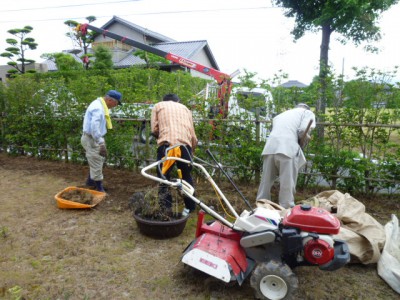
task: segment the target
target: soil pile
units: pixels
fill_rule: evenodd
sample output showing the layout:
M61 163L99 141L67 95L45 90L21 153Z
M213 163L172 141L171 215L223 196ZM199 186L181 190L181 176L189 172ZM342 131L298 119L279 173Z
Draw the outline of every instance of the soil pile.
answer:
M62 192L60 196L62 199L71 201L83 204L86 204L91 205L93 202L93 196L90 192L83 190L69 190Z

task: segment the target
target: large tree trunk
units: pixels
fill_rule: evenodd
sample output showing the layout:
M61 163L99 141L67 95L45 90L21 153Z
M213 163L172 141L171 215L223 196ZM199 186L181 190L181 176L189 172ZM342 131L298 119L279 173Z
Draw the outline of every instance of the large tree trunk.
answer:
M327 76L329 72L328 58L328 54L330 41L330 36L332 32L331 26L329 24L322 26L322 39L320 49L320 68L319 73L320 89L319 98L317 101L316 109L317 115L317 122L324 122L324 118L323 115L325 111L327 99L326 93L327 85ZM318 126L317 131L319 139L324 139L324 126Z

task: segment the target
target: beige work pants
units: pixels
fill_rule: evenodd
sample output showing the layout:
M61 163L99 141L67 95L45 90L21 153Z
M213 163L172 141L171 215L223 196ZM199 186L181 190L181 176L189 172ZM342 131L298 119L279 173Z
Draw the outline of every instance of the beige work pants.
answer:
M276 179L279 177L280 186L279 193L279 204L285 208L289 208L294 206L294 196L296 192L296 186L299 169L299 162L300 156L296 156L292 158L282 154L263 155L263 163L262 176L256 200L263 199L271 200L271 189Z
M99 181L103 180L103 167L105 160L106 159L99 154L100 148L99 144L97 144L91 136L86 134L83 134L81 138L81 143L86 153L86 158L87 158L90 169L90 175L91 179L95 181Z

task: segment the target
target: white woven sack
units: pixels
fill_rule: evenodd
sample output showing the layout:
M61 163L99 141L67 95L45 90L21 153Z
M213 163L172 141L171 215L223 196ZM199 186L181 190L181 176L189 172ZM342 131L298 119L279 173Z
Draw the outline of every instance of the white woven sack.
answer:
M400 237L399 222L396 216L393 213L392 220L385 225L386 241L380 258L377 264L379 276L389 284L396 292L400 294Z

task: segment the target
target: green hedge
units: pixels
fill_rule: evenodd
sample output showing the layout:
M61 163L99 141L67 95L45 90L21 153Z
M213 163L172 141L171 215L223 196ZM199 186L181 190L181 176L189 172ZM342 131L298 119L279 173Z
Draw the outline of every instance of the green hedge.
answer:
M197 94L206 86L207 80L191 77L187 72L170 73L154 70L133 68L120 70L98 71L78 71L23 75L0 85L1 131L0 146L11 154L20 155L28 154L47 159L70 160L77 163L86 163L80 140L84 112L89 103L110 89L116 89L123 92L123 103L159 102L165 93L177 93L186 105L197 110L196 132L203 145L195 152L197 157L210 161L204 150L210 149L234 178L247 181L258 180L262 162L260 155L264 146L263 138L255 135L257 124L254 120L214 120L214 126L207 120L208 114L204 99ZM324 127L324 139L319 141L315 131L306 152L308 164L299 179L299 187L308 187L320 184L322 180L332 188L340 188L350 192L362 192L375 193L388 188L394 191L400 181L398 158L400 154L399 111L399 89L395 86L369 85L365 89L365 78L360 77L360 83L356 80L343 89L343 83L338 79L332 79L328 101L330 109L322 115L324 122L317 125ZM155 159L155 144L134 143L139 129L138 122L133 120L115 120L106 138L109 154L108 163L118 167L138 170L142 166ZM318 85L314 82L308 89L273 89L275 109L277 113L291 107L299 101L313 106L318 96ZM390 108L378 108L373 105L378 102L390 103Z

